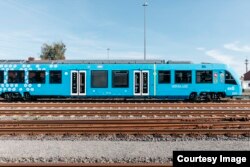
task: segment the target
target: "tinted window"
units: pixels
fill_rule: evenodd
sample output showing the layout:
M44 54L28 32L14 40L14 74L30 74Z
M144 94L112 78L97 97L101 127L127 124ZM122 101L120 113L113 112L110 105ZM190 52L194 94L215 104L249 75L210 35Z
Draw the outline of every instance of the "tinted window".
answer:
M45 71L29 71L29 83L45 83Z
M8 83L24 83L24 71L19 71L12 70L8 71Z
M93 70L95 71L91 71L91 87L94 88L107 88L108 86L108 71L104 70Z
M191 71L175 71L175 83L191 83L192 81Z
M58 84L62 83L62 78L61 71L50 71L50 83L53 84Z
M0 83L4 83L4 71L0 71Z
M236 81L235 80L231 74L227 71L225 73L225 83L228 84L232 84L237 85Z
M128 87L129 83L129 72L127 71L112 71L112 87L117 88L124 88Z
M196 83L212 83L212 71L196 71Z
M170 71L159 71L158 74L158 83L162 84L166 83L170 83L171 82Z

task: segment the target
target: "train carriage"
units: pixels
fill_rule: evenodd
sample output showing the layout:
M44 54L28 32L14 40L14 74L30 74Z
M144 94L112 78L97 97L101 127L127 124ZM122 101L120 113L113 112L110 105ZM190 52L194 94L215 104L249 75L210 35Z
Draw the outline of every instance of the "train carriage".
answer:
M238 96L242 94L241 84L237 75L230 67L224 64L193 64L189 62L178 62L159 60L77 60L37 61L4 60L0 62L0 95L7 100L43 98L53 97L60 98L111 98L117 97L120 98L145 98L178 99L182 100L189 99L194 101L198 99L207 99L205 100L217 99L221 97L227 97Z

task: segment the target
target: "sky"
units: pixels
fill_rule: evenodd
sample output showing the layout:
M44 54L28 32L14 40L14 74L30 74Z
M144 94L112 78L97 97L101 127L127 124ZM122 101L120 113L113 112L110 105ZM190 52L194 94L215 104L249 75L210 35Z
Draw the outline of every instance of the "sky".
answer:
M143 59L144 51L144 8L142 5L145 0L0 0L0 59L26 59L29 57L39 58L41 51L41 46L45 43L62 42L66 44L66 59L108 59L107 48L110 48L109 55L109 59ZM215 63L224 63L233 67L240 76L245 72L245 66L244 62L246 58L250 58L250 0L208 0L204 1L200 0L147 0L148 6L146 7L147 51L147 59L158 59L182 61L191 61L194 63L206 62Z

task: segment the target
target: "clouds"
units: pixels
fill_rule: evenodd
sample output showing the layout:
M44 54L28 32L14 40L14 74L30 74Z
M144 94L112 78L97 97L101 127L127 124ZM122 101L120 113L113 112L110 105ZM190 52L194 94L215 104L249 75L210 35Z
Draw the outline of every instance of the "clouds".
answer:
M31 33L32 32L20 31L16 31L14 32L10 31L8 32L0 32L0 51L1 49L0 55L1 59L25 59L30 56L36 56L37 54L40 50L41 45L45 38L44 38L41 36L36 36Z
M110 5L105 6L95 5L98 1L94 2L90 1L76 1L73 3L70 1L60 1L60 3L53 1L38 1L24 0L20 2L17 0L10 0L6 1L0 1L0 51L0 59L26 59L30 56L38 58L40 53L41 47L43 43L51 43L61 41L65 43L67 47L66 55L68 59L105 59L107 54L107 48L111 48L110 54L110 58L118 59L119 58L132 58L136 59L143 58L143 45L136 47L135 42L137 42L130 39L131 35L134 39L138 39L136 35L132 35L129 24L122 28L124 20L120 26L117 26L113 16L117 16L117 13L110 13L110 10L102 11L104 6L110 8ZM102 15L97 15L96 13L102 13ZM107 13L111 18L107 17Z
M250 45L244 45L240 46L240 42L236 41L236 42L225 44L224 43L224 48L232 51L241 52L250 52Z
M214 62L220 63L227 64L234 68L237 72L239 75L243 75L245 72L244 60L247 56L247 55L250 51L250 45L242 44L238 41L234 42L228 43L221 45L224 47L215 48L211 49L207 49L203 47L197 47L196 50L203 52L207 57L207 59L211 59Z
M136 47L134 47L122 42L118 42L110 40L105 40L100 38L94 34L90 34L83 37L79 36L76 34L68 32L57 32L57 35L51 32L46 32L40 33L36 31L16 31L14 32L11 31L7 32L0 32L0 55L1 59L26 59L31 56L32 57L39 58L41 47L44 43L50 44L57 41L61 41L66 44L67 51L66 52L66 59L107 59L107 48L110 48L110 59L143 59L143 50ZM148 59L162 59L163 56L155 54L148 54Z
M222 63L231 65L235 64L236 61L235 60L234 56L230 55L228 55L224 54L217 50L209 50L205 51L205 54L214 59Z
M114 0L102 2L99 0L74 0L53 1L45 0L41 1L25 0L8 0L0 2L0 59L26 59L30 56L38 58L43 43L63 42L67 45L66 59L107 59L107 48L110 48L110 59L143 59L143 8L140 1L129 0L122 2ZM192 3L175 2L170 3L166 1L152 1L148 8L147 27L147 59L154 59L188 60L196 63L203 62L224 63L234 66L240 74L244 68L244 60L250 51L250 45L238 42L234 42L236 38L240 42L250 39L248 31L249 31L250 22L238 19L247 15L240 10L230 11L237 5L230 5L224 2ZM186 12L193 8L192 12ZM242 6L249 6L246 3ZM242 16L236 18L235 15ZM245 11L250 14L249 10ZM224 11L228 8L228 12Z
M211 62L215 63L218 62L216 63L232 64L233 60L232 62L232 56L230 55L228 55L221 53L221 51L217 49L207 49L203 47L197 47L196 50L202 52L204 52L202 53L206 56L206 60L204 61L213 61Z
M197 47L196 49L200 51L204 51L206 49L203 47Z

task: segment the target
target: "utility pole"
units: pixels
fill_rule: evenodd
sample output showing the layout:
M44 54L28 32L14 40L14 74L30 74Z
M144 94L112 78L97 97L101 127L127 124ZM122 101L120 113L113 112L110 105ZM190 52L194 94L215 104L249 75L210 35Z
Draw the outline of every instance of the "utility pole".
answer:
M107 48L107 57L109 61L109 54L110 48Z
M246 69L246 74L248 71L248 59L246 57L245 61Z
M148 5L146 1L147 0L144 0L144 5L143 3L144 9L144 60L146 60L146 8Z

